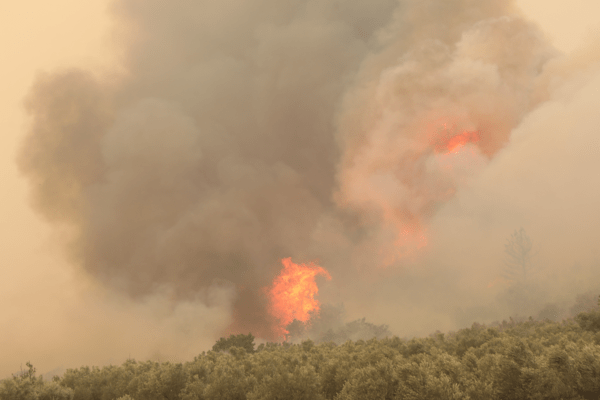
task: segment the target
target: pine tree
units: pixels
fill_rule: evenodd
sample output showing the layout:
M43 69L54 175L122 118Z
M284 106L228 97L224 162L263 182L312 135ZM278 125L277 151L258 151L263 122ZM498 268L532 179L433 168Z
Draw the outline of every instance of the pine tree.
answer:
M503 277L508 280L515 282L524 282L527 278L531 271L531 260L534 255L532 252L533 245L531 240L523 228L514 232L507 241L505 245L505 254L506 256L504 261L505 267Z

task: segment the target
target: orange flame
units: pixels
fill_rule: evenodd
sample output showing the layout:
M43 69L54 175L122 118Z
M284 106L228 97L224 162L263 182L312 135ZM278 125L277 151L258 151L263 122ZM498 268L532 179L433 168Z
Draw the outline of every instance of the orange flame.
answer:
M436 152L443 152L450 153L455 152L463 146L468 143L477 143L480 139L479 133L476 131L463 131L462 133L455 135L447 134L442 136L439 140L435 147Z
M318 312L320 308L320 304L314 297L318 292L318 288L315 281L315 276L322 275L331 280L330 274L323 268L313 263L305 264L296 264L292 262L291 258L282 258L283 269L273 282L273 286L269 289L268 294L270 302L270 312L279 322L275 329L277 335L285 337L289 332L284 328L288 325L295 319L306 323L310 318L310 312Z

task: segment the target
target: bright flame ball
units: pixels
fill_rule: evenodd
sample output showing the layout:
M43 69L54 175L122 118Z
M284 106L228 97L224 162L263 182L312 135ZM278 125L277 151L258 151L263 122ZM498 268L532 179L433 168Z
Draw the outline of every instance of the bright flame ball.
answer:
M305 264L296 264L292 262L291 258L286 258L281 260L284 267L278 276L274 279L272 287L268 291L270 303L270 312L277 319L279 323L276 329L278 335L285 337L289 332L284 328L288 325L295 319L306 323L310 318L310 312L318 312L320 308L320 304L314 297L318 292L318 288L314 277L321 274L330 280L331 276L325 269L313 263Z

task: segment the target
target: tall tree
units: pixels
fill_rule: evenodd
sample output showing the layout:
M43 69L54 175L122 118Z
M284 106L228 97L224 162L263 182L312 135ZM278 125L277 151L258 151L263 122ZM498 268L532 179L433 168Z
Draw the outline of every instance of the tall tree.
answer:
M514 282L523 282L527 279L528 275L531 271L531 260L534 255L532 252L533 245L531 240L523 228L514 232L507 241L505 245L505 257L504 262L505 268L503 277Z

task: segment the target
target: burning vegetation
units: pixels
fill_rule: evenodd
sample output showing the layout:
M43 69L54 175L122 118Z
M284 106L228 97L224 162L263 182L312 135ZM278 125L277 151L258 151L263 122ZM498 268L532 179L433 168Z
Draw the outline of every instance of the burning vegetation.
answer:
M319 314L320 304L315 298L318 292L318 287L315 281L315 277L319 275L323 276L328 279L332 279L327 271L321 267L313 263L305 264L297 264L292 262L291 258L286 258L281 260L283 268L279 275L274 279L272 287L268 289L268 295L270 302L269 312L277 319L277 324L274 330L277 336L285 340L290 331L285 328L295 320L308 324L311 315Z

